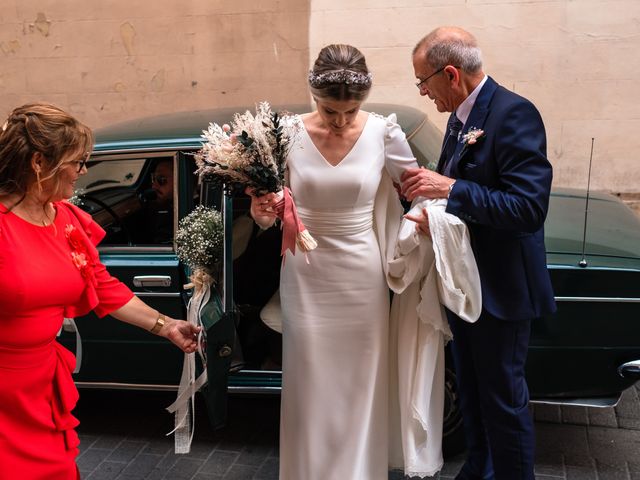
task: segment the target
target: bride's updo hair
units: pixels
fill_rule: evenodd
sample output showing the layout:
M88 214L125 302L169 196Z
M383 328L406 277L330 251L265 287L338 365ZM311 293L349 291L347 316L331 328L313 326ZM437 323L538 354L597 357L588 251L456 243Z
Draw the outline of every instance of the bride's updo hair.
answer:
M321 50L308 77L309 88L314 98L323 99L329 99L341 101L348 100L364 101L368 95L372 84L372 76L367 67L364 55L354 46L339 44L333 44L325 47Z

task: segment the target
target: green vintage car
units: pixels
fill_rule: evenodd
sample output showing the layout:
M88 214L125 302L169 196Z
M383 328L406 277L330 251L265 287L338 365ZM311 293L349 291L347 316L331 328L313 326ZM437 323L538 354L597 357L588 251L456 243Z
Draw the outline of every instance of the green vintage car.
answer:
M85 176L78 181L80 203L108 233L99 249L103 263L142 299L164 313L183 319L190 293L184 289L189 273L176 256L172 239L178 221L200 203L225 210L228 220L226 277L220 280L220 289L227 298L227 309L236 311L236 335L228 387L230 392L278 393L280 388L281 337L261 322L260 311L278 286L280 257L278 228L259 233L247 215L249 200L241 195L230 198L196 177L193 153L199 150L202 130L211 122L227 123L234 113L244 108L177 113L118 124L96 131L97 142ZM552 194L546 229L547 261L558 305L558 313L534 322L527 367L527 376L533 401L598 406L614 406L623 390L633 385L640 376L640 219L615 196L592 192L588 202L588 214L585 220L586 200L584 191L557 188ZM182 354L168 342L120 322L89 316L75 319L81 336L82 355L80 371L74 376L78 387L169 390L177 388L182 365ZM397 105L369 104L365 109L384 115L395 112L420 164L432 167L439 156L442 134L419 110ZM454 451L461 440L461 419L456 406L455 372L448 366L445 420L445 447ZM151 178L171 190L169 205L160 203ZM67 324L59 340L73 350L77 347L76 335ZM285 107L292 112L309 111L309 105ZM157 173L162 163L164 175Z

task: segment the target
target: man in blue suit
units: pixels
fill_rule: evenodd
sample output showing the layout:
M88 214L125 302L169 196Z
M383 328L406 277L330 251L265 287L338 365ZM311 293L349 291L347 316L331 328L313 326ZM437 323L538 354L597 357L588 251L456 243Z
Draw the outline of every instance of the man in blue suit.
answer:
M534 479L534 429L528 406L529 396L524 371L532 320L556 310L546 263L543 226L547 212L553 170L546 156L546 136L541 116L532 103L499 85L483 73L481 55L476 40L470 33L455 27L441 27L430 33L417 44L413 53L413 64L420 94L434 101L439 112L451 112L437 172L424 169L409 170L403 177L402 192L409 201L419 196L427 198L448 198L447 212L464 219L469 228L472 246L480 274L483 308L481 316L476 323L467 323L448 311L449 322L454 335L452 349L457 376L460 406L463 415L468 454L465 464L456 478L461 480L490 479L507 480ZM428 235L428 220L424 211L424 217L414 219L419 230Z

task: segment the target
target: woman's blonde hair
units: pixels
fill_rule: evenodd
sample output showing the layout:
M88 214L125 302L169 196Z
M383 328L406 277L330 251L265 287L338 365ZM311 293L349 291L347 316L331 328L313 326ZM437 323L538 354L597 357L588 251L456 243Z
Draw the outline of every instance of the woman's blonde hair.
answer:
M14 109L0 129L0 195L19 195L21 202L36 182L55 178L65 157L75 154L81 154L92 151L94 139L91 129L58 107L44 102L37 102L23 105ZM32 160L35 153L40 153L43 161L41 178L33 169ZM54 190L59 186L54 179Z

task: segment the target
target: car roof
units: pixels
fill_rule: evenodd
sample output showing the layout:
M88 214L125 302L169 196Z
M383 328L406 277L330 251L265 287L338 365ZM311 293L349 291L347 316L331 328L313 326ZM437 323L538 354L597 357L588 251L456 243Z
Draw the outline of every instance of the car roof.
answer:
M94 151L99 152L118 150L160 149L183 148L200 148L202 140L201 134L208 126L210 122L219 124L228 123L232 120L234 114L248 110L254 111L253 107L227 107L222 108L168 113L126 121L101 128L95 130L96 141ZM385 116L396 113L400 124L408 137L426 121L426 114L416 109L402 105L373 103L364 104L363 109L372 112ZM271 110L278 111L284 110L298 114L309 112L313 109L310 104L293 104L291 105L274 105Z
M236 112L254 111L253 107L227 107L223 108L176 112L135 119L96 129L95 152L183 149L196 149L201 147L201 133L211 122L221 124L230 122ZM602 192L592 192L590 196L585 250L589 254L635 258L640 258L640 219L616 197ZM548 253L581 254L584 228L585 191L578 189L555 188L552 192L548 217L545 225L546 233L545 241ZM396 104L368 103L362 109L385 116L396 113L398 122L409 139L427 123L431 136L441 137L423 112L414 108ZM298 114L312 111L311 104L273 105L274 112L284 110Z
M587 254L633 258L640 258L640 218L616 196L601 192L590 192L586 223L585 250ZM585 221L585 212L587 208L586 193L582 189L555 188L552 192L547 220L545 224L545 240L547 253L568 253L581 254Z

